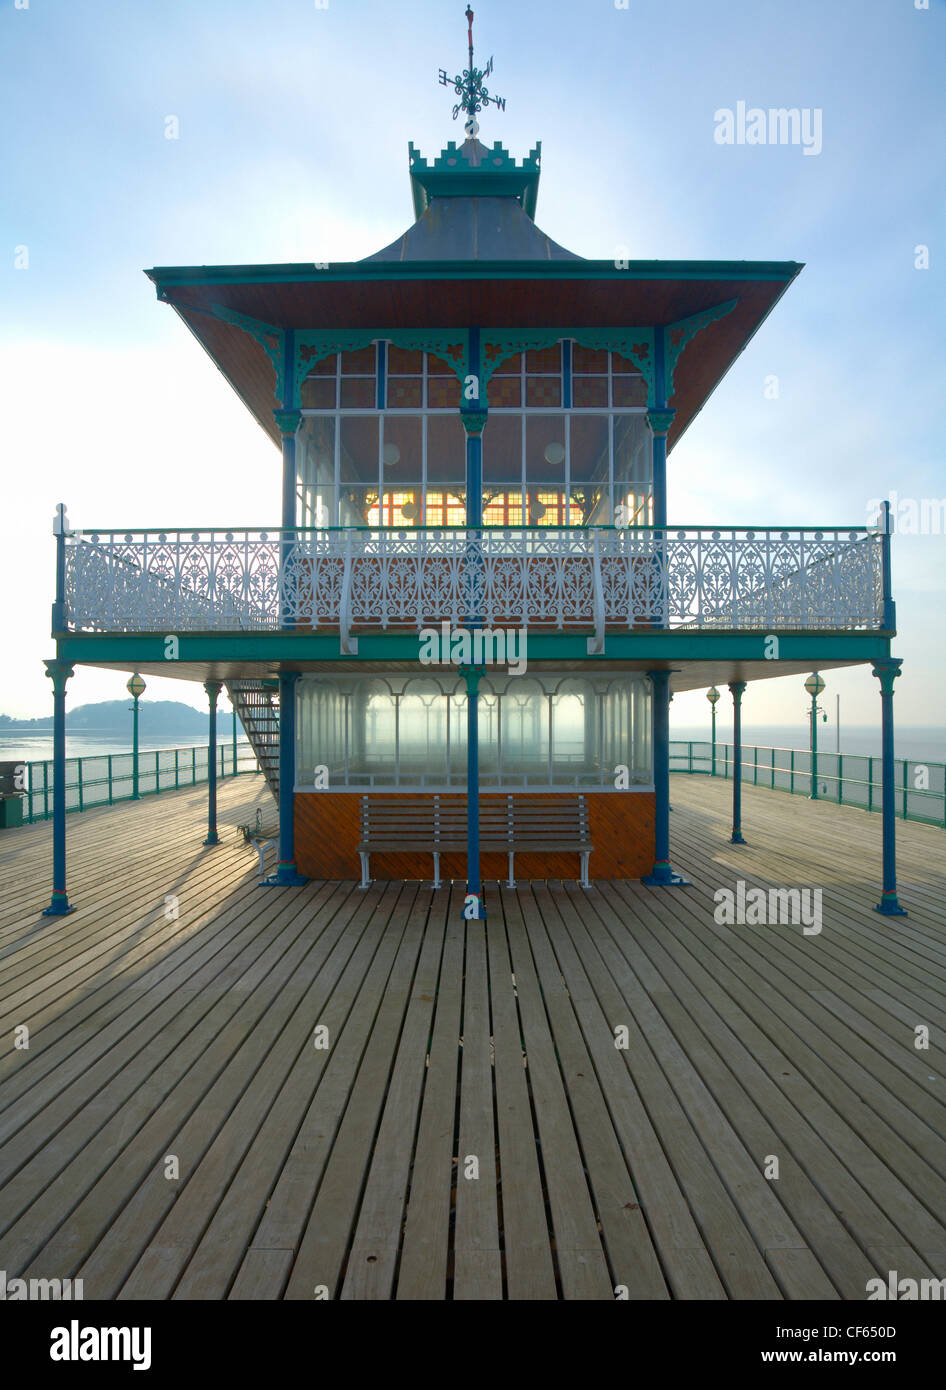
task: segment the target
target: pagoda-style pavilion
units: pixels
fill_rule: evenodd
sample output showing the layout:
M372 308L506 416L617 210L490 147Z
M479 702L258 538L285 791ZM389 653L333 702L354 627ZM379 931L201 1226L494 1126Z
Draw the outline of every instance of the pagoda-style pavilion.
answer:
M674 691L729 685L738 745L742 699L749 682L869 662L880 682L884 725L884 860L881 911L895 915L892 692L900 663L889 655L895 630L887 530L855 525L693 525L667 514L667 457L800 270L798 263L587 259L560 247L535 224L541 146L520 161L478 139L477 114L493 102L473 61L471 29L468 70L453 80L467 135L429 161L409 146L414 223L389 246L357 262L154 268L147 273L281 452L281 489L245 498L234 519L262 510L258 527L153 531L71 527L60 510L52 675L57 723L54 914L70 910L65 881L64 708L66 681L77 663L203 682L212 714L224 685L240 713L279 806L279 864L269 883L357 877L363 798L465 807L466 852L445 851L440 872L466 881L467 916L485 913L482 882L507 874L506 854L481 850L480 820L491 805L584 798L594 878L638 876L659 887L677 884L669 847L669 703ZM515 857L516 878L578 877L578 854L530 848ZM371 854L374 878L431 878L430 846ZM741 841L739 777L734 778L733 840ZM208 840L216 838L212 759Z

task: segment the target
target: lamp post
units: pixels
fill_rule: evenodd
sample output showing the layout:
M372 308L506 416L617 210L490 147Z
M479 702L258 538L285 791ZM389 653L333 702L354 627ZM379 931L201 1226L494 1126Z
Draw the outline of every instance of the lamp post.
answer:
M810 799L818 799L817 760L817 717L820 712L817 702L819 696L825 688L825 683L818 673L814 672L806 679L805 688L811 698L810 714L811 784Z
M711 775L715 777L716 767L716 705L720 698L720 693L714 684L707 693L706 697L711 706L712 749L711 758Z
M140 799L139 794L139 701L146 688L146 684L141 675L135 672L126 684L126 688L133 698L133 782L132 799Z

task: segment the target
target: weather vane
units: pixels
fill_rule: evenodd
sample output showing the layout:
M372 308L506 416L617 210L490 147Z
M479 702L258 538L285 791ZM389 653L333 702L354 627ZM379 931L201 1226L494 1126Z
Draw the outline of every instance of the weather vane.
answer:
M439 80L441 85L453 87L460 100L453 108L452 116L456 119L461 110L466 111L465 131L468 137L475 137L480 129L475 115L492 102L499 110L505 110L506 99L490 95L483 83L493 70L493 60L491 56L484 70L475 69L473 58L473 10L468 7L465 12L468 23L468 39L469 67L461 74L451 78L443 68L439 69Z

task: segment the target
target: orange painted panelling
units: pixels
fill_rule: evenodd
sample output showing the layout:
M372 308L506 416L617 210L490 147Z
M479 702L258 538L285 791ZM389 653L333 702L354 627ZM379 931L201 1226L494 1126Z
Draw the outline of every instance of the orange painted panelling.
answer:
M591 878L636 878L650 872L654 859L654 794L649 792L586 793L593 850L588 864ZM358 853L360 793L312 793L295 794L295 826L296 860L300 872L315 879L348 879L361 877ZM433 860L429 851L415 854L371 854L371 877L378 879L430 879L433 875ZM579 854L521 854L515 856L516 879L579 878ZM504 878L508 872L505 854L483 854L480 868L484 879ZM466 877L465 856L449 853L441 857L441 873L444 879ZM493 794L483 796L483 802L502 799ZM421 794L412 791L410 798L417 801Z

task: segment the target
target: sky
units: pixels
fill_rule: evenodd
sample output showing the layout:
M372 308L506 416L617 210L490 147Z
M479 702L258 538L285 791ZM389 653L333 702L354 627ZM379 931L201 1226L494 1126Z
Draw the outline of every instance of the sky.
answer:
M0 471L2 491L0 712L28 718L52 710L42 659L55 654L48 628L54 581L53 506L62 500L78 528L271 526L279 517L280 455L170 308L157 303L145 267L358 259L387 245L413 221L406 158L411 139L429 159L461 131L437 72L466 66L465 0L265 0L1 0L0 66L4 98L0 208ZM669 457L670 523L773 526L865 524L871 500L896 493L901 527L893 542L899 724L946 724L946 522L944 288L946 0L632 0L480 0L474 5L477 66L494 55L490 86L508 105L481 117L481 140L501 140L518 160L543 141L537 224L559 243L588 258L797 260L806 266ZM810 145L719 143L724 116L739 105L808 112ZM745 699L746 725L798 721L801 680L796 677L754 683ZM864 667L826 675L847 724L878 721L877 682ZM69 705L122 696L126 674L77 668ZM153 678L148 696L203 703L199 685ZM706 718L703 694L676 696L672 717L681 726ZM913 508L926 499L933 524L914 535Z

